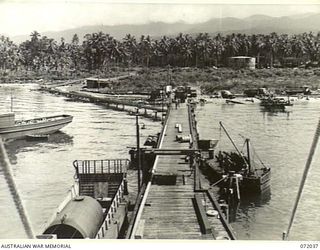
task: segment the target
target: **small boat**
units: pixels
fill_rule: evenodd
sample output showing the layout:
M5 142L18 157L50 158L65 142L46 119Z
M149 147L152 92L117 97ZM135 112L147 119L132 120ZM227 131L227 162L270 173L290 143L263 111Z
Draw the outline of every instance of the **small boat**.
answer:
M75 160L73 164L76 173L74 182L67 196L54 213L52 217L48 222L42 234L36 237L38 238L76 239L83 239L87 238L94 239L116 239L124 232L123 227L128 223L127 218L128 204L128 195L126 174L130 161L126 159L112 159L108 160Z
M279 109L284 110L286 106L293 106L293 105L289 99L287 100L286 100L283 98L271 97L267 97L269 98L264 98L260 99L261 101L260 106L261 106L267 109Z
M203 98L200 98L199 101L200 105L205 105L207 102L207 100Z
M311 90L310 90L309 86L305 85L304 86L297 88L287 88L285 91L287 95L298 95L300 94L309 95L311 94Z
M226 102L227 104L231 104L229 103L234 104L245 104L245 103L233 100L227 99Z
M234 99L235 97L236 96L229 91L227 90L222 90L221 93L222 98L227 99Z
M53 133L57 131L73 121L73 117L70 115L60 115L44 117L37 118L26 120L15 120L15 116L14 113L9 113L5 114L0 114L0 135L4 140L9 139L13 139L24 138L28 136L39 135L45 135Z

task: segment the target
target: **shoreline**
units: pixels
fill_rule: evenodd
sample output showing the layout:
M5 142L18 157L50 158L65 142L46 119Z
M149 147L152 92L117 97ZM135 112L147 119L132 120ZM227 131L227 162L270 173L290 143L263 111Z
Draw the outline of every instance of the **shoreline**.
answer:
M174 68L169 71L164 68L150 68L146 69L138 68L135 70L135 74L129 75L125 68L121 68L118 72L109 73L103 72L92 72L92 74L81 72L74 75L61 75L60 79L57 79L55 74L46 73L41 75L31 71L26 80L22 75L26 72L22 71L7 77L5 81L0 76L0 84L38 84L41 86L53 86L76 85L79 80L84 88L84 80L89 77L106 78L110 79L108 86L100 89L100 93L119 94L151 93L151 91L163 88L167 85L180 86L188 86L200 88L202 94L209 95L221 90L228 90L236 94L241 94L245 89L262 88L266 88L272 90L283 90L287 88L300 88L307 84L312 90L316 90L320 89L320 68L303 69L301 68L286 68L256 69L252 70L246 69L235 70L227 68L202 68ZM121 78L126 75L129 77Z

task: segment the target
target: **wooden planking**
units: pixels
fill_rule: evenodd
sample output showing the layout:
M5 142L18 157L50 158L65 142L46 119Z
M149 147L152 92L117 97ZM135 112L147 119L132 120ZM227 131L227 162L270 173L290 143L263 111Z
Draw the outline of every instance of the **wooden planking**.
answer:
M209 210L215 209L216 203L214 207L209 196L205 191L200 194L195 189L194 180L195 174L189 163L185 160L185 156L169 154L171 155L158 155L154 166L152 172L155 178L166 179L167 177L174 178L174 181L160 181L149 182L146 194L143 199L143 205L138 214L139 220L144 221L143 232L139 231L140 237L148 239L212 239L227 238L229 233L221 219L217 217L208 217L206 213ZM166 149L185 150L189 149L189 143L181 143L176 140L176 136L179 132L175 127L175 123L180 123L183 128L183 132L178 135L189 136L190 132L188 111L186 105L182 104L180 109L171 111L165 125L159 149ZM193 202L196 193L197 203ZM198 146L194 144L195 148Z
M194 208L192 200L194 196L193 183L193 175L189 163L185 161L185 156L177 155L159 155L157 163L154 173L163 175L171 173L177 175L177 180L176 185L151 185L141 218L144 222L144 227L143 238L160 239L202 239L200 227ZM177 110L172 110L169 118L167 122L167 127L161 148L189 149L189 143L180 143L175 139L178 132L175 126L176 122L182 124L183 132L181 135L189 135L189 130L188 113L186 105L181 105L181 108Z

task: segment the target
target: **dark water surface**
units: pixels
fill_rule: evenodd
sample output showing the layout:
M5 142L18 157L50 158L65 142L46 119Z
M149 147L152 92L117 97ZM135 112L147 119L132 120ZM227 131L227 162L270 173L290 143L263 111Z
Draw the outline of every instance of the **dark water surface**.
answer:
M104 107L89 103L69 102L62 97L56 97L50 94L33 91L37 85L1 85L0 90L1 113L10 111L10 93L14 95L14 109L17 120L63 113L73 115L75 119L59 133L52 135L47 142L31 142L20 140L8 143L6 147L12 164L14 176L36 233L41 233L45 224L67 193L73 181L74 171L72 162L76 159L128 158L128 146L136 144L135 117L124 113L105 109ZM280 240L283 232L287 227L291 211L319 116L320 98L308 100L296 100L294 106L290 108L290 112L282 113L262 112L257 103L245 105L227 105L220 100L197 107L197 116L199 131L202 138L221 139L219 149L232 148L226 137L219 129L219 120L223 122L241 149L244 137L249 137L258 155L268 166L272 167L271 194L240 204L236 222L232 223L239 239ZM290 240L320 240L320 217L318 208L320 204L320 185L319 154L316 153L291 234ZM26 238L24 233L5 182L0 171L0 226L0 238ZM158 133L161 123L141 118L146 127L142 132L141 143L150 134ZM130 178L135 179L134 172Z

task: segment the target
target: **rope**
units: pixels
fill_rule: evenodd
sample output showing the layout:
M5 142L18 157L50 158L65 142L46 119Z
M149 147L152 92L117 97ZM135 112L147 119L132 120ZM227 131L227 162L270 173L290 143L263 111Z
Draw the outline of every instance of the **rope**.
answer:
M254 153L253 155L256 156L259 161L263 166L263 167L267 168L267 167L263 162L259 156L256 152L255 149L251 143L251 147Z
M214 183L210 185L209 189L213 187L214 186L215 186L221 182L222 181L226 179L228 177L223 177L223 178Z
M288 239L290 231L291 228L293 223L297 208L302 194L304 185L312 162L313 156L315 152L319 138L320 134L320 119L319 119L317 127L313 140L309 154L307 160L303 174L300 184L298 193L296 199L291 216L288 227L286 233L284 233L283 238L284 240Z
M3 171L5 179L7 183L10 192L19 215L25 231L29 239L30 238L34 238L34 235L30 221L27 215L27 213L23 206L23 204L19 194L18 190L14 181L10 163L4 146L1 137L0 140L0 165Z

